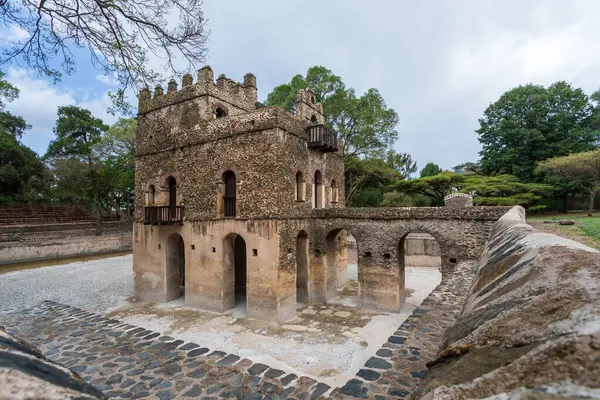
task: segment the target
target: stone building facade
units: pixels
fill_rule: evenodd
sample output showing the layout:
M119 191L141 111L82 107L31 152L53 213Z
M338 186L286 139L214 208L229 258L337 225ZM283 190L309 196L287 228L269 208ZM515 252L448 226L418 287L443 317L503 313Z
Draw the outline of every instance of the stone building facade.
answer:
M181 89L173 79L166 93L158 86L152 95L148 89L140 91L136 151L136 201L133 238L135 294L151 301L166 302L184 295L186 306L220 312L245 304L250 318L281 321L295 317L296 302L326 302L334 297L338 286L345 283L346 253L346 232L351 232L357 240L359 255L359 281L363 306L397 310L403 301L404 277L401 240L411 231L430 233L440 243L443 268L450 268L459 259L476 257L485 241L489 227L507 209L475 207L404 209L347 209L344 205L344 168L341 147L334 132L324 125L323 110L311 88L298 92L295 115L276 107L265 107L257 101L256 77L248 73L240 84L222 75L215 80L210 66L199 70L195 84L191 75L184 76Z

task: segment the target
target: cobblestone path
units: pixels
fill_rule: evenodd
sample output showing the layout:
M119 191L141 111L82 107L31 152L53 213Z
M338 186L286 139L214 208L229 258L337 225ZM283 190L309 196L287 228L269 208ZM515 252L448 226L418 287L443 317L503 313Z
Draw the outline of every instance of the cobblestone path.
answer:
M443 280L415 311L366 363L356 376L341 387L333 390L327 385L308 377L301 377L231 354L210 350L194 343L188 343L76 308L49 301L27 310L1 316L0 322L7 330L39 347L45 356L69 368L112 398L130 398L181 399L194 398L215 399L220 398L271 399L364 398L376 399L403 398L415 389L425 373L427 361L434 359L441 346L444 331L458 316L473 277L474 261L457 265L455 272L444 274Z

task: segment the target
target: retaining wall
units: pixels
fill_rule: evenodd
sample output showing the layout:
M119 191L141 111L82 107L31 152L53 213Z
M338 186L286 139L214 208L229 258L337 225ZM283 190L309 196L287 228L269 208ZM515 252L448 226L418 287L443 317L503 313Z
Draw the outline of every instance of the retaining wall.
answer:
M483 398L497 395L510 399L541 398L555 394L558 398L598 394L600 383L600 252L573 241L537 231L525 222L525 210L521 207L514 207L492 226L489 239L480 258L476 275L459 318L445 331L444 349L430 366L425 378L415 395L430 399L450 399Z

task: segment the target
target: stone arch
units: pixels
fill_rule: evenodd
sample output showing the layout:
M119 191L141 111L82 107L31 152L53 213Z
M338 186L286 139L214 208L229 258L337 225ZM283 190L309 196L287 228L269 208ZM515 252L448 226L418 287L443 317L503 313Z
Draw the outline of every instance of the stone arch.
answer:
M219 102L212 104L212 114L214 119L224 118L225 117L229 116L229 111L227 107L222 103Z
M177 233L173 233L167 238L165 256L166 256L165 265L165 283L166 299L169 301L180 297L185 294L185 271L186 267L185 246L182 236Z
M318 120L317 121L317 116L314 114L313 114L310 119L310 122L313 124L317 124Z
M167 189L168 194L167 195L166 201L167 205L172 206L176 206L178 202L177 199L177 180L174 176L170 175L165 180L165 186Z
M309 240L307 232L305 230L301 230L298 234L296 240L296 301L306 303L310 302L309 287L309 280L310 276L309 269Z
M238 303L246 302L247 288L247 267L248 259L246 242L242 236L236 233L230 233L223 238L223 256L222 260L223 264L224 288L224 299L225 309L234 308Z

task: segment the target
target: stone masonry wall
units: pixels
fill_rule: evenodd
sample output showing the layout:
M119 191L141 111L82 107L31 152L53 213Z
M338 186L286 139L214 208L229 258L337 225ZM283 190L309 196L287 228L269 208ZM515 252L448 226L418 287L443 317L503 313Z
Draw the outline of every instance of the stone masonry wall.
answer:
M552 393L570 398L575 395L583 396L600 387L600 252L573 241L537 231L525 223L525 210L517 206L512 209L493 226L489 239L479 261L478 270L459 318L445 333L444 344L446 348L431 365L416 395L425 395L429 399L450 399L481 398L500 395L504 398L542 398L529 396Z

